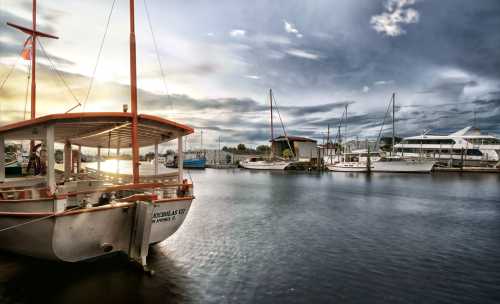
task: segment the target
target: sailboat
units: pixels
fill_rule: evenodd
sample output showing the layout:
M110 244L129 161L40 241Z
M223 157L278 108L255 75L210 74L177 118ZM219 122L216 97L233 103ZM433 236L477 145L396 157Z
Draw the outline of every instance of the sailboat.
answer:
M163 241L170 236L180 227L187 215L194 197L191 183L183 178L182 154L183 137L194 132L192 127L159 117L138 113L137 105L136 52L135 40L134 1L130 0L130 45L131 113L125 110L121 112L73 113L54 114L36 117L36 40L43 37L58 38L52 35L38 31L36 27L36 0L33 0L33 24L31 28L8 23L13 27L27 34L33 42L31 54L32 69L31 104L31 119L0 126L0 249L34 257L67 262L76 262L113 253L125 253L149 272L146 261L150 245ZM82 171L80 164L82 147L97 149L99 155L102 147L114 149L132 148L132 174L130 182L104 179L98 169L94 175ZM158 158L158 144L177 140L179 163L175 178L156 176L154 180L145 181L139 173L139 147L155 146L155 157ZM9 178L5 176L5 140L20 141L31 141L32 176ZM64 144L64 171L61 175L55 169L55 143ZM72 146L77 146L78 150L73 150Z
M395 99L395 93L393 93L391 97L392 109L392 150L389 155L385 154L381 155L380 159L371 163L372 165L371 171L376 172L410 173L430 173L433 168L436 162L432 160L413 158L405 158L396 154L395 151ZM380 140L380 134L378 139L377 144Z
M368 172L370 169L369 161L368 160L369 156L373 157L375 155L368 154L364 151L354 151L351 153L345 151L341 154L336 154L336 160L338 161L333 162L333 157L331 154L329 158L330 163L326 165L326 166L329 171L340 172ZM341 131L342 121L345 115L345 135L344 133L346 144L347 142L347 123L348 105L346 104L342 117L339 123L337 138L341 139Z
M240 166L246 169L259 170L285 170L289 165L294 162L276 157L273 144L274 140L273 110L273 96L272 89L269 90L270 108L270 112L271 146L271 153L268 158L262 157L252 157L240 162ZM290 146L290 150L293 154L293 151ZM288 146L290 144L287 138ZM285 132L286 139L287 137Z

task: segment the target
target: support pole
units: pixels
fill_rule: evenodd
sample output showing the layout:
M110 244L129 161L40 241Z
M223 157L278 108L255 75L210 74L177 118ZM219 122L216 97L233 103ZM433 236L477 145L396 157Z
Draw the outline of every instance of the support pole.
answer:
M81 153L82 149L81 145L78 145L78 150L77 167L77 175L80 180L81 164L82 155Z
M97 150L97 177L99 178L101 174L101 147L98 147Z
M71 143L68 141L67 140L64 146L64 177L66 181L71 177L72 169L72 152Z
M183 179L183 139L182 135L179 135L178 140L178 151L177 155L178 167L178 177L179 183L182 183Z
M271 158L274 158L274 136L273 116L273 106L272 93L272 89L269 90L270 106L270 126L271 130L270 135L271 133Z
M5 180L5 143L3 135L1 138L0 136L0 183L3 183Z
M116 164L116 171L117 179L119 179L120 171L120 148L118 143L118 146L116 150L116 157L117 155Z
M158 143L155 143L154 148L154 173L155 177L158 176L158 158L159 157L158 152Z
M393 93L392 98L392 103L393 101L392 107L393 105L392 112L392 155L394 155L395 149L395 93Z
M55 174L55 154L54 143L55 139L54 132L54 126L48 126L46 130L46 140L47 162L47 185L51 193L55 192L56 185Z
M137 129L138 127L137 102L137 90L136 55L136 49L135 26L135 15L134 4L135 0L130 0L130 73L131 79L130 83L131 93L131 101L132 123L131 131L132 151L133 182L134 183L139 183L139 158L138 133Z

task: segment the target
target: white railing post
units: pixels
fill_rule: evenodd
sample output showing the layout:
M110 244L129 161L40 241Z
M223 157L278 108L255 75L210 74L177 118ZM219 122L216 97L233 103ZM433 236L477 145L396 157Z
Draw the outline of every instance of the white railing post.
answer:
M154 148L154 174L156 178L158 175L158 156L159 158L158 151L158 143L155 143Z
M5 180L5 144L4 137L2 136L0 136L0 183L4 182Z
M64 156L63 154L64 160L64 174L65 180L69 180L70 176L71 178L72 168L72 150L71 143L68 141L67 140L64 146Z
M182 183L183 179L183 138L181 134L178 138L178 151L177 155L178 167L178 177L179 183Z
M97 150L97 177L99 180L101 173L101 147L98 147Z
M55 154L54 143L55 139L54 132L54 126L51 125L46 128L46 140L47 162L47 185L51 193L55 192L56 185L55 172Z

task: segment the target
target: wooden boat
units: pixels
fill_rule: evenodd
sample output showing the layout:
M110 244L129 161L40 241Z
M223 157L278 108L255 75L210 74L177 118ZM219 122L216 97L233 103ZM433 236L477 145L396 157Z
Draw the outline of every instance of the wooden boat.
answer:
M69 262L76 262L116 252L123 252L147 269L146 261L149 245L163 241L175 232L184 221L194 198L191 185L183 177L183 165L179 166L175 175L162 176L156 174L146 179L139 174L139 147L155 146L155 155L158 160L158 144L170 141L177 140L179 160L181 165L183 156L182 147L183 137L193 132L192 128L163 118L137 113L137 96L135 54L134 0L130 3L131 25L130 42L131 58L131 112L81 113L54 114L41 117L35 117L35 86L32 87L31 119L0 127L0 249L34 257ZM132 148L132 174L128 180L118 174L118 178L103 174L98 166L97 170L85 172L81 167L81 147L96 148L99 157L102 148L117 149ZM40 142L41 151L39 155L32 154L34 175L6 179L5 172L5 140L22 141ZM55 37L36 31L36 1L34 1L32 29L11 25L30 35L35 42L38 37ZM64 170L62 174L55 170L55 143L64 144ZM34 46L31 61L34 68L36 47ZM154 164L158 173L158 161ZM79 147L75 152L73 146ZM35 74L33 69L33 84Z

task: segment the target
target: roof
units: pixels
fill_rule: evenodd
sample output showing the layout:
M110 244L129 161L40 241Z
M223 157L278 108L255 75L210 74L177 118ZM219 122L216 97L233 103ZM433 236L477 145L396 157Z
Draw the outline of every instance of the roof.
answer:
M55 140L57 142L63 143L69 140L73 144L88 147L123 148L127 148L131 147L131 131L132 113L120 112L89 112L85 113L77 113L55 114L44 116L7 125L0 126L0 136L7 140L16 140L41 139L45 127L54 126ZM141 147L169 141L178 137L193 133L195 131L191 127L158 117L144 114L138 115L138 143Z
M273 139L275 140L272 141L285 141L288 139L289 141L306 142L312 142L316 143L316 140L310 139L310 138L295 136L286 136L288 137L283 136L279 136Z

